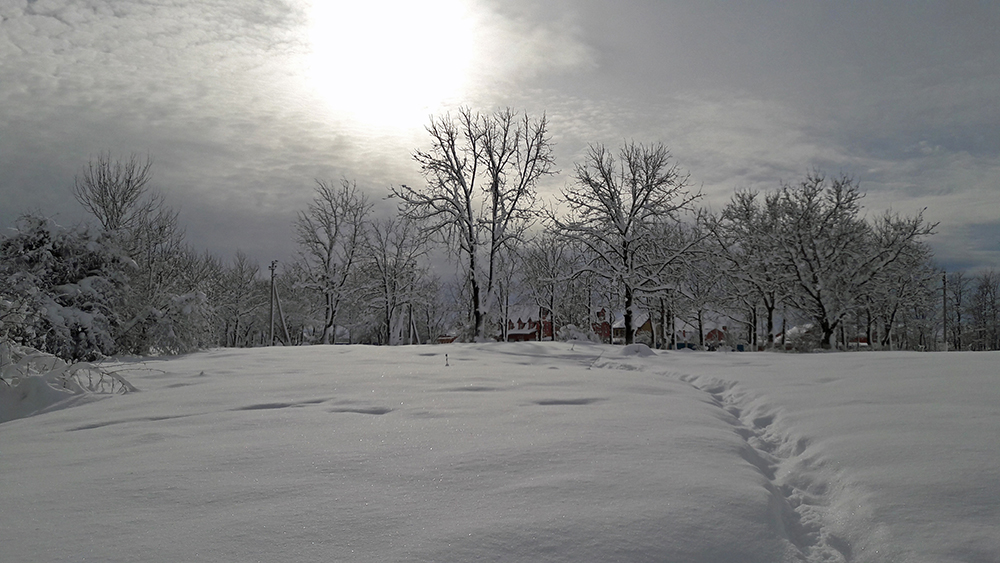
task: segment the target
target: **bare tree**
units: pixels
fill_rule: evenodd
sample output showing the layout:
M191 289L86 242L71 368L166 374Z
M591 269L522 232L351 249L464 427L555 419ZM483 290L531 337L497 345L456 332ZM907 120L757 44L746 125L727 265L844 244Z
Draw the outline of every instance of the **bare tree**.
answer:
M974 280L975 286L969 302L969 312L972 335L972 347L976 350L995 350L1000 349L1000 274L994 270L988 270L979 273Z
M570 244L549 233L544 233L530 241L522 253L522 268L523 282L530 296L538 308L548 310L553 327L553 339L560 326L586 321L589 317L589 305L585 296L581 299L581 287L585 287L583 276L573 276L581 265L580 256ZM582 300L584 311L579 311ZM580 318L572 319L573 312ZM588 328L585 323L581 323L584 329Z
M707 217L706 225L721 252L720 256L726 263L725 273L731 280L733 286L748 305L752 306L751 318L755 336L756 330L756 311L759 303L764 307L766 344L769 348L774 346L774 316L783 289L790 282L786 271L776 259L772 247L780 221L780 194L774 193L764 195L748 190L740 190L735 193L729 203L718 217Z
M834 334L846 316L857 309L861 298L879 274L902 257L914 242L931 233L936 225L928 224L923 220L922 212L914 217L902 217L888 212L871 223L860 216L862 194L853 178L842 176L829 181L820 173L811 173L798 186L784 185L780 191L780 224L771 245L791 278L789 299L798 309L812 317L822 334L821 345L826 348L832 347Z
M152 177L151 171L152 161L150 157L142 159L134 153L124 160L113 160L109 152L101 152L96 159L91 161L75 179L72 191L74 196L80 204L98 219L104 229L110 232L133 228L146 216L151 214L155 208L162 207L162 197L158 194L153 194L143 201L148 194L148 183Z
M620 288L624 302L626 344L633 341L633 302L637 291L655 291L662 288L660 276L672 262L684 252L686 248L665 248L657 238L656 225L678 221L681 213L689 209L700 195L688 192L688 179L671 160L670 152L661 144L645 145L630 142L620 149L618 159L602 145L592 145L585 163L576 165L575 185L562 190L560 202L569 208L570 214L564 218L551 213L550 220L560 236L581 243L594 254L596 262L585 269L605 278Z
M915 324L915 306L926 307L930 300L930 286L937 273L931 262L931 250L926 244L918 241L912 241L905 245L897 260L880 269L863 292L872 316L881 323L881 333L878 344L885 349L891 349L893 345L893 338L899 327L905 330L908 324ZM900 335L896 339L898 347L907 347L905 335Z
M427 252L426 237L409 217L400 217L374 221L366 240L366 253L368 257L365 270L369 272L370 285L377 309L381 312L384 343L389 345L398 344L400 340L399 336L404 330L409 337L414 334L413 308L418 290L427 273L421 268L420 262Z
M420 343L433 342L444 333L454 315L454 309L455 301L446 297L447 289L438 278L430 276L421 280L416 288L412 299L413 313L414 343Z
M498 320L499 331L498 336L501 341L508 341L512 311L512 307L520 307L521 301L518 290L522 281L521 276L524 266L524 258L519 248L512 248L501 253L498 258L494 273L495 296L498 309Z
M963 272L959 271L948 274L947 285L948 313L947 326L951 335L951 346L956 350L963 350L969 344L964 338L964 331L968 323L968 318L964 315L969 304L971 279Z
M536 184L541 177L551 174L554 162L545 117L536 120L508 109L484 115L463 107L455 117L449 114L433 119L427 129L433 142L430 151L417 151L414 155L427 182L422 190L403 185L393 189L393 195L401 199L403 212L409 217L421 222L426 232L433 233L448 246L463 268L469 293L469 310L473 338L484 338L487 313L493 297L495 276L501 252L520 239L535 216L534 201Z
M710 240L700 226L696 224L689 229L687 235L693 243L683 257L675 265L673 274L676 278L675 303L676 313L686 324L696 329L699 348L706 345L706 323L724 316L723 309L731 303L731 298L726 295L727 279L724 270L728 266L710 244Z
M238 347L251 346L254 341L254 332L264 332L266 320L264 314L267 307L269 286L266 281L260 278L259 264L241 251L237 251L231 265L220 272L215 293L216 316L220 326L218 332L223 346Z
M327 345L335 341L337 316L343 300L350 290L349 282L364 244L365 219L372 208L365 195L359 192L356 184L344 179L338 189L318 179L314 198L305 211L300 212L296 222L297 240L299 248L299 258L295 265L300 281L300 286L319 295L323 304L321 342Z

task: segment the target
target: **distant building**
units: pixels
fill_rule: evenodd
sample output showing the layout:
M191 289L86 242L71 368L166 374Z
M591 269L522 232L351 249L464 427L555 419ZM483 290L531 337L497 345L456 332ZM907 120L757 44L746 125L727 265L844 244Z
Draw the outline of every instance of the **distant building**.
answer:
M624 313L617 314L612 322L607 310L603 308L595 312L596 321L592 323L592 330L605 343L624 344L626 340ZM651 345L653 341L653 328L651 318L647 312L635 310L633 314L634 342L641 342Z
M542 308L536 309L525 309L509 316L506 322L506 338L509 342L550 340L554 340L554 328L550 311ZM500 336L502 340L504 333L502 329Z
M703 327L704 333L704 338L701 337L697 328L686 324L674 334L677 349L689 348L696 349L703 346L707 349L714 350L721 346L729 345L742 349L747 348L744 344L735 342L734 337L725 325L717 325L712 322L706 322Z
M596 319L592 324L592 331L600 338L603 343L610 343L612 338L612 324L608 318L608 312L603 308L593 314Z
M726 344L728 340L728 330L727 326L723 326L720 328L713 328L706 333L705 338L705 345L709 347L717 347Z

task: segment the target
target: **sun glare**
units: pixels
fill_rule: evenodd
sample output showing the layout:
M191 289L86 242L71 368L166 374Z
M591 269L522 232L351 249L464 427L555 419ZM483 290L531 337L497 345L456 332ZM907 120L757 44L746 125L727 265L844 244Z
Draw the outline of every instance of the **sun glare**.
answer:
M308 65L308 77L315 92L338 118L348 118L361 127L409 127L426 122L427 116L449 103L459 102L467 82L474 50L474 23L465 2L458 0L438 0L417 2L410 0L313 0L310 10L309 38L311 47Z

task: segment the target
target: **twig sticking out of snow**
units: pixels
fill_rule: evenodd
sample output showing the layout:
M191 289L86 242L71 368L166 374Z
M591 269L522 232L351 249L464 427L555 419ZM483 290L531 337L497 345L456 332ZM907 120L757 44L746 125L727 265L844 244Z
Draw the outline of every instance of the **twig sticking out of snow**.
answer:
M587 368L588 370L592 370L592 369L596 363L600 360L604 353L604 351L602 351L590 364Z

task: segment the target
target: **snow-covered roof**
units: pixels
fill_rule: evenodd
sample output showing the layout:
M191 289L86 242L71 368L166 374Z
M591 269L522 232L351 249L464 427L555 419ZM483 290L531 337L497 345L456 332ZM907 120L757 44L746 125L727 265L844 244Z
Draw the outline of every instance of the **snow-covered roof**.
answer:
M539 307L522 307L520 308L511 308L507 318L511 322L523 321L521 322L537 321L539 317Z
M632 322L634 328L640 327L649 320L649 316L648 312L634 309ZM612 324L612 328L625 328L624 313L620 313L616 315L614 323Z

